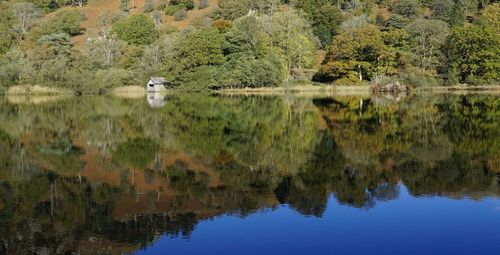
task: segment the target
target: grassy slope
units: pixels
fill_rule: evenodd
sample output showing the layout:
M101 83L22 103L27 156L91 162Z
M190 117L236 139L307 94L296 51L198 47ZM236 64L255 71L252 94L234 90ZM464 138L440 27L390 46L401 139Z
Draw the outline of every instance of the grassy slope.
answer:
M78 36L74 38L76 45L81 45L88 37L96 32L98 28L97 24L97 19L101 13L105 11L118 12L120 7L120 0L90 0L88 4L80 8L78 7L65 7L67 8L71 8L79 10L87 17L87 20L81 24L86 30L85 34ZM184 20L176 22L172 16L165 16L163 26L173 26L180 30L186 28L191 22L197 18L207 16L215 7L216 9L219 0L209 0L209 7L200 10L196 9L188 11L188 17ZM145 0L131 0L129 4L131 10L131 14L138 14L143 13L144 9Z

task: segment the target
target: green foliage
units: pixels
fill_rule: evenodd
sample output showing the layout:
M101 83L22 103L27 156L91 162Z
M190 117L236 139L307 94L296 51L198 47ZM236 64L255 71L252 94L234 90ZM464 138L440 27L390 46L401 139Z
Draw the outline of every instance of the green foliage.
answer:
M416 66L426 69L434 69L439 65L442 58L441 49L450 33L448 26L444 21L437 20L417 19L411 23L405 28L411 36L412 46L412 52L414 55L414 62L416 62Z
M369 25L337 35L334 39L331 48L327 55L325 63L315 78L320 81L326 81L341 80L340 83L356 83L365 80L370 80L381 74L392 74L396 72L394 59L395 57L384 42L383 33L376 27L372 25Z
M224 63L223 47L224 37L216 28L208 27L201 30L196 30L186 35L186 37L182 40L176 55L178 63L174 63L173 70L175 74L175 81L178 83L182 83L191 84L187 87L193 87L205 89L216 84L215 79L217 72L216 66L218 66Z
M63 54L69 55L71 47L73 46L71 38L68 34L64 33L58 33L54 34L51 34L42 36L37 42L43 45L46 45L53 49L53 50L56 55Z
M394 4L393 11L396 14L398 14L410 19L414 18L418 16L420 12L420 5L418 0L399 0Z
M434 0L431 7L432 13L433 18L442 20L448 22L452 26L462 25L465 20L465 12L463 6L460 2L455 2L451 0Z
M250 1L248 0L221 0L219 1L220 13L221 17L228 20L233 20L243 16L248 13L249 7L250 9Z
M206 65L219 65L223 63L224 57L222 50L224 39L223 35L215 28L208 27L200 30L189 33L183 41L179 49L179 55L181 58L181 65L185 68L191 68Z
M131 85L131 83L133 80L133 74L129 71L124 69L118 68L110 68L112 69L100 70L95 74L95 78L94 82L100 85L101 88L110 89L115 87Z
M64 33L68 34L72 36L78 35L84 32L84 30L81 26L82 21L86 20L86 17L77 10L60 10L52 16L45 20L31 31L31 37L36 40L45 35L60 33Z
M125 20L118 22L113 25L113 31L117 34L120 39L125 41L129 44L134 45L148 45L152 43L159 38L159 33L153 21L148 16L141 14L132 16Z
M194 0L171 0L170 3L172 5L182 6L184 8L188 10L191 10L195 8Z
M335 36L339 31L339 27L343 20L343 15L339 9L335 6L331 4L326 1L318 1L309 0L305 1L301 1L297 2L297 8L304 10L308 14L307 16L311 23L314 33L319 39L322 45L325 46L330 45L333 36Z
M9 8L9 6L5 4L3 3L4 2L0 3L0 34L3 34L0 38L0 56L9 50L12 45L14 42L15 38L15 34L13 30L12 31L12 27L14 24L14 18L13 14Z
M170 16L172 16L177 12L182 9L184 9L186 8L180 5L168 5L165 9L164 11L165 15Z
M500 36L492 28L473 25L468 25L463 27L455 28L447 41L445 50L449 67L449 76L457 75L459 82L464 82L477 83L500 80Z
M410 24L410 19L402 15L396 14L392 14L389 19L386 23L385 25L390 28L396 28L400 29L405 27L409 22Z

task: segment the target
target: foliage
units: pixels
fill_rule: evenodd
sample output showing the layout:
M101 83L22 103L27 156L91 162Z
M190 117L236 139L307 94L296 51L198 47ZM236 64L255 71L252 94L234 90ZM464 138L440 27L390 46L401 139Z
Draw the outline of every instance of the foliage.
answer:
M68 34L64 33L57 33L53 34L45 35L39 38L37 42L41 44L46 45L53 49L55 55L64 54L68 55L72 46L72 42L71 38Z
M447 41L445 49L446 56L450 67L449 74L457 76L460 82L470 82L474 83L487 81L498 81L500 78L500 36L492 28L473 25L468 25L463 27L455 28Z
M344 18L342 13L338 8L327 1L319 1L308 0L304 1L298 1L296 7L303 10L308 14L307 16L311 23L314 33L319 39L322 45L326 46L330 44L333 36L335 36L339 31L339 27L342 22Z
M82 21L86 20L86 17L77 10L61 10L56 12L52 17L44 21L30 32L32 38L37 40L41 37L45 35L53 34L58 33L66 33L72 36L78 35L84 32L84 30L81 26Z
M384 42L383 33L376 27L372 25L369 25L339 34L334 39L331 47L326 58L325 62L315 79L325 81L340 80L341 83L355 83L360 81L373 79L376 75L385 74L393 74L396 70L395 56L391 55L392 52L388 50L388 46Z
M174 13L173 17L174 15L174 20L179 21L183 20L187 18L187 12L185 8L182 8L178 10Z
M414 18L418 16L420 12L420 5L418 1L419 0L399 0L394 4L393 8L393 12L394 14L398 14L410 19Z
M9 50L10 48L14 42L15 38L15 34L12 28L12 27L15 23L14 15L7 5L2 2L1 4L0 2L0 34L3 34L0 38L0 56Z
M171 0L170 3L172 5L182 6L184 8L188 10L191 10L195 8L194 0Z
M18 24L14 28L14 29L18 35L18 38L24 38L25 34L34 26L34 21L42 15L41 11L33 4L28 2L20 2L22 3L17 3L13 6L12 10L14 15L18 20Z
M414 55L414 61L416 62L416 66L426 69L434 69L439 65L442 58L441 53L441 49L450 33L448 26L445 21L435 20L417 19L408 25L405 29L410 34L412 43L411 51Z
M146 0L144 4L144 12L147 13L153 12L155 8L155 0Z
M135 15L128 18L126 20L120 21L113 25L113 32L117 33L118 37L123 40L132 45L148 45L154 42L159 37L159 33L154 23L148 16L141 14Z

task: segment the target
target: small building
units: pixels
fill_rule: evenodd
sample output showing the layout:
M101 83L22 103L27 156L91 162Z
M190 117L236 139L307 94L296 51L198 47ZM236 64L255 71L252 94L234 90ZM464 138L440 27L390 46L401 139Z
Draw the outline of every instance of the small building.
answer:
M147 84L147 92L155 93L165 91L168 84L167 80L163 77L150 77L150 78Z

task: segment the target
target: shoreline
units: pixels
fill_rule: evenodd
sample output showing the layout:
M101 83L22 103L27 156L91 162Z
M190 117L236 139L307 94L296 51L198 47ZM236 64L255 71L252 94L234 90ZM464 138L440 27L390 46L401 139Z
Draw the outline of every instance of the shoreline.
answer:
M206 91L213 94L228 95L277 95L289 93L298 94L317 94L356 95L366 95L373 94L372 86L368 85L357 85L337 86L320 84L322 85L302 85L278 87L244 88L234 88ZM7 96L50 96L73 95L77 95L77 93L68 89L55 88L36 85L32 86L28 85L18 85L0 91L0 95ZM471 86L465 85L455 85L451 86L437 86L419 87L411 90L411 93L493 93L500 93L500 85ZM147 94L146 89L141 86L126 86L115 88L105 94L121 97L129 97L133 98L139 95L143 96ZM178 92L197 93L200 91L190 91L179 89L169 89L168 92ZM100 93L82 93L85 95L97 95Z

